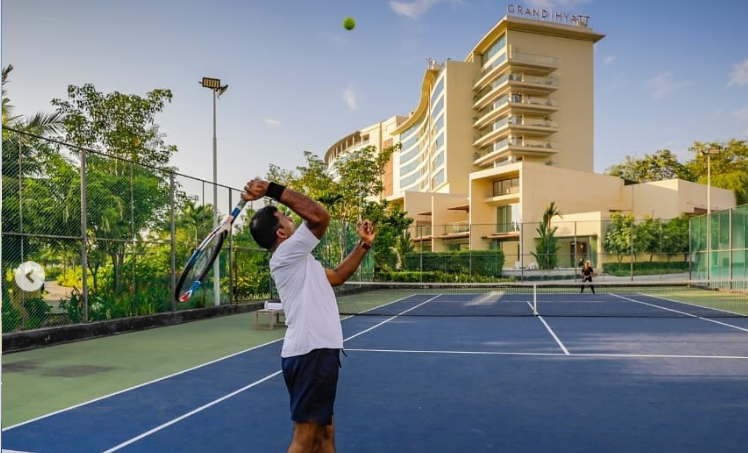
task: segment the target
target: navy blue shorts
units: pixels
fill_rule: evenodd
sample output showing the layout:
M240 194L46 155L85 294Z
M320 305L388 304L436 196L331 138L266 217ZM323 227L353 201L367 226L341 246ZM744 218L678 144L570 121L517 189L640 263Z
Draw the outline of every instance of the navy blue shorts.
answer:
M304 355L282 358L282 369L284 378L290 397L291 419L296 422L313 423L320 425L332 425L333 408L335 400L340 365L339 349L316 349Z

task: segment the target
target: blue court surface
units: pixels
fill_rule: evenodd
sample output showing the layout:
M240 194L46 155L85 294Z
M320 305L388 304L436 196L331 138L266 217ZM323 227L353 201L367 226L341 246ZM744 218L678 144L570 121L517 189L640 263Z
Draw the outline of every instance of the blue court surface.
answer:
M516 317L358 316L343 320L347 356L343 357L336 411L336 441L338 452L582 452L748 452L748 319L741 317L713 319L708 317L545 317L541 315ZM260 452L285 452L292 434L287 395L280 371L280 340L196 368L8 428L2 431L3 452L63 453Z

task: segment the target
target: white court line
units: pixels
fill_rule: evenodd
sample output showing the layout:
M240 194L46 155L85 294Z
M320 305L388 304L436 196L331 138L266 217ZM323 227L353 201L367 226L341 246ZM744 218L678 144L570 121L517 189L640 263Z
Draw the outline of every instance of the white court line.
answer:
M240 393L280 374L283 370L279 370L263 378L224 396L160 425L154 428L102 452L103 453L112 453L168 427L217 404ZM419 307L439 296L439 294L413 307L387 319L377 324L344 340L347 341L362 334L370 331L394 319L399 316Z
M570 355L568 350L558 337L553 330L543 318L541 315L537 315L537 317L544 325L548 331L562 350L565 355ZM526 301L528 305L530 305L531 311L533 308L532 304L528 301Z
M207 362L178 372L156 379L109 394L81 403L40 416L2 429L3 432L46 418L55 415L105 399L158 382L167 379L222 361L233 357L271 344L283 340L278 339L237 352L224 357Z
M128 440L101 453L111 453L140 440L163 429L219 403L261 383L280 374L282 371L280 370L237 390L180 416ZM379 323L344 340L347 341L362 334L370 331L394 319L399 316L417 308L438 297L437 295L413 307L387 319Z
M662 300L682 305L699 308L705 309L716 312L727 313L727 314L745 318L748 317L744 314L727 310L708 307L705 307L694 303L690 303L659 296L655 296L647 294L641 293L637 293L644 297L648 297L653 299Z
M649 306L656 308L673 312L689 316L698 319L710 322L742 331L748 332L748 329L722 322L716 320L695 315L689 313L652 304L636 300L615 294L612 295L628 301L630 301ZM670 302L676 302L675 300Z
M348 349L348 351L363 352L394 353L417 354L470 355L503 356L548 356L565 357L566 355L558 353L542 352L509 352L487 351L460 351L438 350L402 350L380 349ZM634 354L612 353L573 353L566 357L581 358L631 358L635 359L644 358L691 359L717 359L748 360L748 356L730 356L720 355L716 356L704 355L683 355L661 354Z
M102 452L103 453L111 453L127 446L178 422L221 402L274 377L280 374L281 370L274 373L270 374L265 377L213 401L197 408L141 434Z
M224 396L180 416L111 448L102 453L110 453L120 449L180 421L206 409L280 374L280 370ZM48 417L132 390L181 374L197 369L264 346L280 341L279 339L232 354L228 356L157 379L104 396L39 417L20 423L4 429L2 431L8 430ZM343 341L347 341L371 330L430 301L439 296L438 295L411 308L376 325L348 338Z
M36 452L31 452L12 450L2 449L0 452L1 453L34 453Z
M419 304L414 306L407 310L405 310L398 314L390 317L387 319L367 329L349 337L343 341L348 341L370 331L386 323L391 321L396 318L425 304L441 296L441 293Z
M283 339L278 339L246 349L214 360L152 380L102 396L62 409L37 417L25 421L2 429L3 432L28 424L68 411L112 397L152 384L213 364L268 345L281 341ZM408 296L400 300L402 300L413 296ZM390 303L398 302L397 300Z

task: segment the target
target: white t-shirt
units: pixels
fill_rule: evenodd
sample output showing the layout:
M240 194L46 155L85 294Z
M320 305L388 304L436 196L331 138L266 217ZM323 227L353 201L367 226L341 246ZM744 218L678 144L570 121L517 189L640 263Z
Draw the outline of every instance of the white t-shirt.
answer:
M326 276L324 267L310 254L319 241L303 222L291 237L281 243L273 254L269 262L271 275L276 284L283 309L287 326L281 356L288 357L306 354L312 350L322 348L343 349L343 337L336 297Z

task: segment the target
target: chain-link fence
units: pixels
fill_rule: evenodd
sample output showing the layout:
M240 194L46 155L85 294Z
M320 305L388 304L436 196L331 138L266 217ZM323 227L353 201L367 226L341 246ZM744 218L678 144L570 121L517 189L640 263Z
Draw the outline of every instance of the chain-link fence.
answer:
M167 169L159 169L60 142L6 129L3 134L2 159L2 327L4 332L167 312L215 305L247 302L270 297L272 292L267 264L268 254L254 244L245 226L246 213L252 210L251 205L235 224L234 232L224 246L217 264L218 274L211 273L199 292L184 304L176 304L173 295L176 278L193 250L238 200L239 190L183 175ZM45 273L43 287L30 291L20 288L15 275L20 264L29 261L40 263Z
M185 305L174 302L173 294L176 278L193 250L239 199L240 190L177 173L169 169L159 169L56 141L5 129L3 136L2 159L2 328L6 332L262 300L275 296L268 268L269 254L254 243L247 227L247 217L264 204L250 205L238 218L214 268L198 292ZM401 237L392 239L390 250L375 246L352 280L473 282L509 280L578 280L583 262L590 261L598 277L674 279L748 279L746 237L748 207L744 206L711 215L711 229L708 233L706 217L688 218L635 220L623 212L603 221L554 220L550 227L535 223L469 224L465 221L439 225L416 223ZM333 221L314 255L327 267L334 267L356 246L358 239L354 225ZM41 264L47 274L42 288L24 292L16 281L16 269L27 260Z
M554 220L550 226L532 222L515 222L504 224L469 224L462 222L445 225L412 225L408 233L416 247L405 258L403 268L416 274L402 276L402 280L425 281L430 279L458 281L535 280L577 280L584 262L589 261L599 278L688 279L695 256L689 251L689 227L688 218L635 220L630 214L614 214L610 220L596 220L572 221Z

